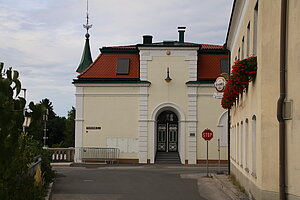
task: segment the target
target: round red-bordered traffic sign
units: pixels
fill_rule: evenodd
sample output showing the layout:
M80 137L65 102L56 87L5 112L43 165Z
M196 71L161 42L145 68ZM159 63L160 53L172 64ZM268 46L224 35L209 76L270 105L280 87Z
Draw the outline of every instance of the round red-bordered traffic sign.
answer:
M214 84L214 86L218 93L219 91L220 93L224 91L226 84L226 79L223 77L221 76L217 78Z
M213 132L209 129L205 129L202 133L202 138L207 141L211 140L213 137Z

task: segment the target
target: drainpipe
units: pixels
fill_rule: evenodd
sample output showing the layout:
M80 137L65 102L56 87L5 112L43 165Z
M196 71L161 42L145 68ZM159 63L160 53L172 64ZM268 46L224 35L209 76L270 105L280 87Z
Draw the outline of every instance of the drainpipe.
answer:
M228 171L228 175L230 175L230 123L231 125L230 116L230 109L228 109L227 114L228 114L227 121L227 153L228 167L227 165ZM228 52L228 63L229 61L228 66L229 66L228 69L228 79L230 75L231 57L231 53L227 47L227 42L225 42L225 45L224 43L223 48L227 50Z
M228 114L227 127L228 125L227 129L228 133L227 134L227 143L228 143L227 148L227 152L228 156L227 154L228 164L228 175L232 174L231 173L230 160L230 132L231 122L230 113L230 109L227 110ZM227 48L227 44L225 41L225 45L224 43L223 48L227 50L228 52L228 63L229 61L228 66L229 64L228 72L228 76L230 76L231 70L231 51Z
M286 65L286 16L287 0L281 0L281 19L280 42L280 96L277 103L277 118L279 122L279 194L280 200L286 200L286 193L285 189L286 185L286 161L285 163L286 157L286 138L285 123L283 110L285 98L286 98L286 73L285 75L286 68L285 63Z
M230 128L231 124L230 119L230 109L228 109L228 148L227 146L228 150L227 148L228 152L228 175L232 174L231 173L230 162Z
M227 138L228 136L228 148L227 146L228 154L227 152L228 156L228 175L232 174L231 173L230 160L230 153L231 155L230 148L231 144L230 143L230 132L231 122L230 113L230 109L228 109L228 134ZM228 72L228 76L230 76L231 57L231 53L228 49L228 57L229 61L228 59L229 65ZM228 78L229 80L229 77Z

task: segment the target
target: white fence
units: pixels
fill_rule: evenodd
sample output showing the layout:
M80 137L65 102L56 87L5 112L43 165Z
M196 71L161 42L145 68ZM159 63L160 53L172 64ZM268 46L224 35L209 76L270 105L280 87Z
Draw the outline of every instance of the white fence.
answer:
M80 159L84 162L91 161L101 161L107 163L118 163L119 159L120 150L117 148L107 148L89 147L81 147L83 148L79 148L79 155Z
M55 162L73 162L74 160L75 148L48 148L48 150L52 151L52 161Z

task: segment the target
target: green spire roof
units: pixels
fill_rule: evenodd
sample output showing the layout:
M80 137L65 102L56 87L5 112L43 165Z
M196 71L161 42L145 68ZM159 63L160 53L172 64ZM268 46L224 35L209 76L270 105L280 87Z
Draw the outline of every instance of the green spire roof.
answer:
M86 39L84 48L81 60L79 65L76 71L76 72L81 73L87 69L93 62L92 60L90 48L89 42L89 38L90 36L88 32L85 36L86 36Z

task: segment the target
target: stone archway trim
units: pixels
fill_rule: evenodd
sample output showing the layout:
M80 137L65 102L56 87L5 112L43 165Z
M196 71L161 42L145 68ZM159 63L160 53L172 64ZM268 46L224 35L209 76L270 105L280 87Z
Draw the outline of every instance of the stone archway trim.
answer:
M157 132L156 127L156 120L159 114L164 111L168 110L172 111L177 115L178 119L178 128L179 126L178 133L178 140L179 138L178 145L178 151L181 159L181 163L185 163L185 127L186 127L185 123L186 121L184 113L180 108L179 106L173 103L163 103L159 105L152 111L151 118L149 121L150 135L149 133L150 138L150 142L149 146L151 147L149 154L150 152L150 162L153 163L155 162L156 144L156 136Z

